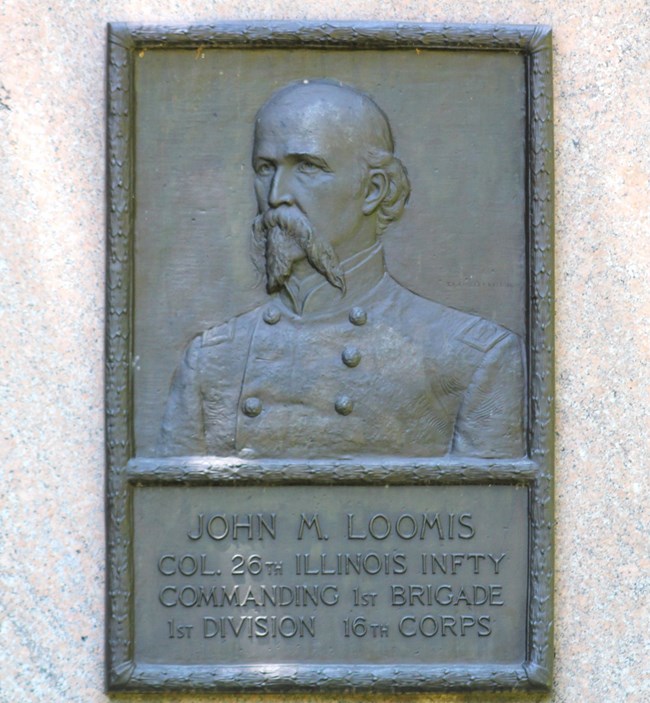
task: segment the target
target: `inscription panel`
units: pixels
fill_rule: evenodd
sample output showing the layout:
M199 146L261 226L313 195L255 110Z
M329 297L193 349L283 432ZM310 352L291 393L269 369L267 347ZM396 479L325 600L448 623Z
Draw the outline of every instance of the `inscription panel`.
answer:
M527 523L528 495L526 488L512 486L360 487L155 487L137 487L134 492L135 658L139 663L192 665L228 664L249 665L279 662L402 664L431 663L521 663L525 658L528 537Z

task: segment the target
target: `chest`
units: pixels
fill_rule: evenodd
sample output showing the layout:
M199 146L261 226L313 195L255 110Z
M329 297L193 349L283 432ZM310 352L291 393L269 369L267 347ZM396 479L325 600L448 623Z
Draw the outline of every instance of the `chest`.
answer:
M450 371L443 358L416 338L407 334L390 320L369 318L364 324L352 324L347 317L338 320L308 322L285 320L269 325L261 321L250 336L248 348L235 353L245 356L241 365L241 378L231 379L238 391L223 392L224 379L210 379L206 384L206 434L215 446L229 440L231 451L249 456L324 458L365 454L430 456L443 455L450 449L460 394L440 390L454 386L446 381ZM229 428L210 426L212 416Z

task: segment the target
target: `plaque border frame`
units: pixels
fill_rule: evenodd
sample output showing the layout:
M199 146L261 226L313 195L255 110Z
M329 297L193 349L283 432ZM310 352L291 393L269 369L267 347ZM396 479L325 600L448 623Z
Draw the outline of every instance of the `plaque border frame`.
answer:
M106 422L107 508L106 682L108 691L206 690L210 691L370 690L395 692L473 690L549 690L552 680L553 642L553 534L554 386L552 52L550 27L538 25L452 25L417 23L239 21L181 27L119 24L108 24L106 338L105 381ZM351 462L249 461L208 457L182 461L133 457L133 249L135 212L134 153L134 66L136 55L148 49L160 49L259 48L483 50L516 52L524 55L526 68L526 232L529 458L521 461L413 460L357 463ZM529 533L527 639L526 656L521 665L336 665L302 664L243 666L142 665L134 660L132 494L137 485L288 485L298 483L405 485L506 484L525 486L529 494Z

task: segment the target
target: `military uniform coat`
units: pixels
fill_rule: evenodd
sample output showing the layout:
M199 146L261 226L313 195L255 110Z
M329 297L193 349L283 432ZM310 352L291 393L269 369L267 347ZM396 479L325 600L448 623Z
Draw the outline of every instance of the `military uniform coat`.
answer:
M317 273L301 283L290 281L283 293L262 306L204 332L190 342L174 377L161 432L160 450L163 455L203 455L294 458L341 458L364 455L437 457L449 454L487 458L521 457L524 453L524 366L521 339L496 323L422 298L401 285L385 271L381 249L378 245L346 262L347 293L343 295Z

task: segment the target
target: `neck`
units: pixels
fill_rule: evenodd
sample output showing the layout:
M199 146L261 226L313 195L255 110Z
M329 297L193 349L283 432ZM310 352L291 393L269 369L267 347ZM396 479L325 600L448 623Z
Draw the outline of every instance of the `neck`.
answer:
M353 305L356 300L374 287L385 273L382 247L379 242L375 242L369 247L340 262L345 276L347 290L345 294L330 284L321 274L316 272L310 267L307 275L301 278L297 277L294 271L286 282L279 296L286 306L299 315L318 314L335 311L341 307Z
M353 237L346 237L333 248L340 263L344 262L354 257L358 254L372 248L377 243L376 226L374 218L366 218ZM294 262L291 272L291 278L298 281L301 281L314 274L314 269L304 256Z

